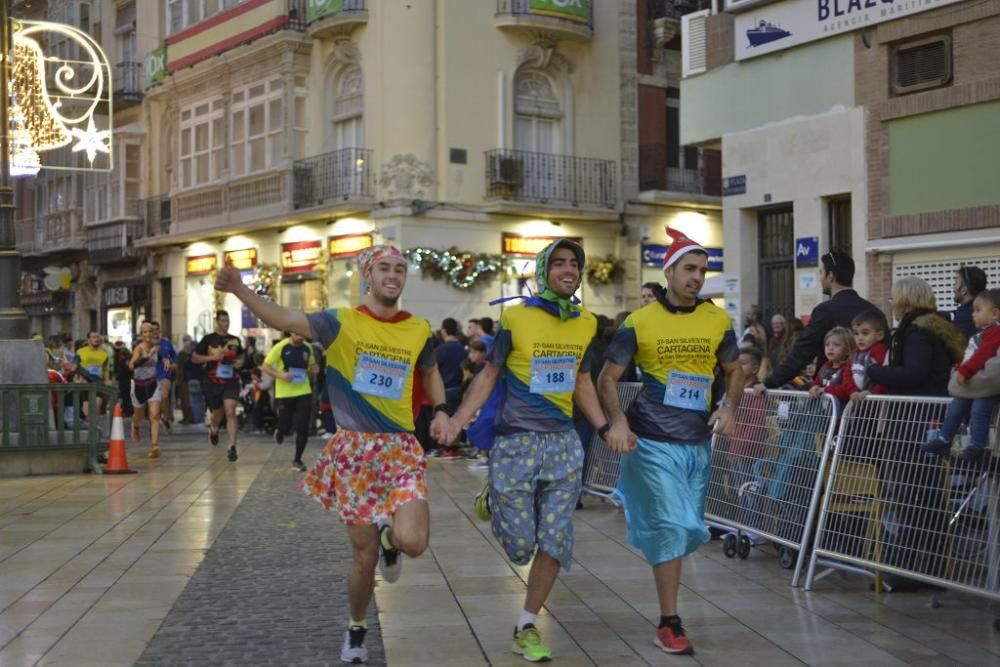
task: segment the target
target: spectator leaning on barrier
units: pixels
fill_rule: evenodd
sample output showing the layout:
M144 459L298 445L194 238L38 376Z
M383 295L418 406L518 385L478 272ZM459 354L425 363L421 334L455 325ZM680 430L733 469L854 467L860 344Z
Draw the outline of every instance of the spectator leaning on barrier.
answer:
M968 339L974 336L977 329L972 319L974 299L987 288L987 277L984 271L979 267L962 265L956 272L953 287L955 302L958 306L952 313L952 321L962 334Z
M812 311L809 322L801 336L797 339L783 362L762 383L769 389L779 388L792 380L811 362L824 359L824 335L836 326L850 327L855 316L867 310L878 310L874 305L862 297L851 287L855 271L855 264L850 256L835 250L821 256L821 283L823 293L832 297L827 301L819 304Z
M894 527L886 532L882 558L885 563L908 571L940 577L947 517L941 511L941 469L918 448L931 425L908 421L893 421L883 434L885 447L879 455L882 484L882 498L888 508L886 524ZM944 317L936 312L936 301L930 286L923 279L910 276L893 283L891 298L893 315L900 323L891 340L889 366L869 366L866 373L869 382L885 386L889 394L928 396L946 396L951 367L963 357L963 341L960 332ZM890 592L910 592L920 589L921 583L908 578L887 573L882 581Z

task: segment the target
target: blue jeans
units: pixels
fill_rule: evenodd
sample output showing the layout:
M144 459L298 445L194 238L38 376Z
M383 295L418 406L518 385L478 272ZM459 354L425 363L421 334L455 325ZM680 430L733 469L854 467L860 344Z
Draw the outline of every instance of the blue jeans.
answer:
M967 421L971 447L981 449L986 446L989 435L990 420L1000 400L1000 395L991 397L972 399L954 397L946 410L945 418L940 431L940 438L944 441L950 443L956 434L960 425L963 421Z
M195 424L203 425L205 421L205 399L201 389L200 381L197 385L197 391L194 391L190 382L188 387L192 389L189 394L192 412L192 417Z

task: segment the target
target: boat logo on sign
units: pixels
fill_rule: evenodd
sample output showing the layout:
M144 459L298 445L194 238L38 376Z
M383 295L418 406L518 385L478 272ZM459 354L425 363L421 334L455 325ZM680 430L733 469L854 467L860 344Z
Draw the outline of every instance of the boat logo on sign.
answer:
M791 36L791 33L772 23L764 20L760 20L756 27L748 29L746 33L750 46L755 47L785 38Z

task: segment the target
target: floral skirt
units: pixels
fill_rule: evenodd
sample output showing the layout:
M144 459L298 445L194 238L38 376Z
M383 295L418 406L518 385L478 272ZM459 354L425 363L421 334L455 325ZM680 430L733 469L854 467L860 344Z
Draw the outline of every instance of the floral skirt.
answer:
M350 525L373 524L392 517L402 505L413 500L427 500L428 494L425 478L426 463L423 451L415 437L408 433L366 433L339 429L327 444L322 453L301 483L300 490L314 498L329 510L335 506L341 521Z

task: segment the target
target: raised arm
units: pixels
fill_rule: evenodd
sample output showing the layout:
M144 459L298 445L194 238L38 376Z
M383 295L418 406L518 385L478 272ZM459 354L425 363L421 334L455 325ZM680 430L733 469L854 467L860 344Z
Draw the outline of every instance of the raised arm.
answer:
M215 290L231 293L241 300L255 315L271 327L279 330L297 333L307 338L312 336L308 320L305 312L289 310L258 295L243 283L240 271L233 267L226 267L219 271L215 284Z

